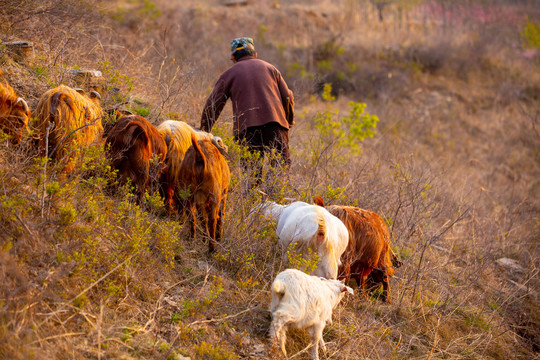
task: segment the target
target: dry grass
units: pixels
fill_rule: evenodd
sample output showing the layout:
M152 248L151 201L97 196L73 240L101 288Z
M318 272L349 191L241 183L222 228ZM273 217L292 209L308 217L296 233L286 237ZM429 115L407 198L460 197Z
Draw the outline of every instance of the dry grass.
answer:
M375 211L388 221L394 250L402 256L405 265L397 270L391 285L392 305L382 304L375 293L368 303L359 296L349 297L335 310L334 323L324 330L330 359L530 359L539 357L538 255L540 192L539 58L523 52L518 36L526 14L538 20L533 2L494 2L489 9L504 11L504 21L491 14L488 22L475 17L482 12L466 1L448 6L445 19L435 13L437 1L416 5L402 1L384 8L384 22L379 22L375 7L369 1L282 1L277 9L268 0L242 7L224 7L217 1L154 2L106 2L10 1L0 10L0 39L34 41L36 57L19 64L0 46L0 64L8 80L33 110L41 93L61 83L75 86L64 70L77 67L100 69L108 83L101 100L104 108L122 103L135 111L145 111L153 123L180 118L197 127L201 109L219 73L228 67L228 42L235 36L253 35L260 57L277 65L295 92L298 118L291 134L292 167L288 176L270 174L263 188L279 201L287 197L308 200L317 193L329 204L350 204ZM223 239L216 256L209 258L203 241L190 241L178 220L164 218L157 199L148 199L146 209L137 208L126 189L112 195L103 192L112 176L99 149L85 149L80 165L69 178L57 183L58 168L44 167L30 136L17 149L0 142L0 357L8 359L45 358L141 358L172 359L177 353L196 359L280 359L267 343L269 286L283 266L273 226L262 219L248 221L248 210L260 200L239 164L240 149L232 144L231 111L228 105L214 130L230 145L232 182ZM366 102L368 112L379 116L376 135L361 142L359 154L318 133L315 124L318 114L329 111L347 115L350 101ZM309 342L305 331L290 331L288 354L300 352ZM317 90L326 82L332 82L337 100L322 101ZM516 260L521 268L513 271L495 261L504 257ZM458 7L464 16L452 17ZM310 358L305 352L293 359Z

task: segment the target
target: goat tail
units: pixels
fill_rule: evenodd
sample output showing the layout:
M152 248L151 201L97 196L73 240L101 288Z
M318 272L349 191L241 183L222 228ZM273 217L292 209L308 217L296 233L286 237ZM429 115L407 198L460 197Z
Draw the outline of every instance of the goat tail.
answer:
M282 281L278 279L275 279L272 285L272 294L271 298L270 309L269 309L272 313L278 308L281 301L281 300L285 294L286 290L286 284Z
M323 207L325 207L325 205L323 199L320 195L315 195L313 198L313 203L316 205Z
M202 177L206 170L207 164L206 158L198 142L197 137L195 133L191 133L191 139L195 154L194 159L194 169L193 169L200 181L202 181Z
M139 151L143 153L144 158L150 159L152 153L150 138L139 122L135 121L129 121L125 123L117 123L116 127L113 128L107 138L106 142L109 146L109 150L112 160L111 165L115 167L119 166L126 157L126 153L133 151L134 147L139 153Z
M316 214L318 227L317 232L317 241L319 244L325 241L327 233L327 225L325 219L324 213L319 209L315 207Z
M321 249L322 245L322 251L328 255L329 261L327 265L327 275L324 277L335 279L337 275L338 269L340 262L339 258L336 258L334 246L332 242L328 237L327 232L327 225L323 211L315 206L315 210L317 215L317 221L318 227L316 236L316 240L315 248Z
M272 287L272 291L277 294L281 296L283 296L285 293L286 287L285 283L278 279L277 279L273 282Z
M126 128L126 133L127 141L129 138L129 146L133 146L136 141L139 140L144 144L144 148L151 152L151 143L147 133L141 126L141 125L135 122L131 122Z
M50 101L50 114L49 121L55 123L58 115L58 108L61 104L63 102L68 106L73 114L77 113L76 112L75 105L73 99L66 92L60 91L55 93L52 97Z

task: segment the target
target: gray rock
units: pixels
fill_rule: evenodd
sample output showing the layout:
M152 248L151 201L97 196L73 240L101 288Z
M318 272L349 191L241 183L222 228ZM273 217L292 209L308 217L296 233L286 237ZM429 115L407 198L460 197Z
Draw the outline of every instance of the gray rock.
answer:
M513 259L507 258L501 258L496 260L496 263L502 267L503 267L509 270L519 272L524 272L525 269L520 265L518 261Z

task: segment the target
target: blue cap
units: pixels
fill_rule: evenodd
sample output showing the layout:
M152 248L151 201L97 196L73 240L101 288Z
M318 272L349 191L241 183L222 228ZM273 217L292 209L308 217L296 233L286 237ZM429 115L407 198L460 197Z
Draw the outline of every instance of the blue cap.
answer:
M248 37L242 37L234 39L231 42L231 52L234 53L237 51L244 49L250 49L255 50L254 45L253 39Z

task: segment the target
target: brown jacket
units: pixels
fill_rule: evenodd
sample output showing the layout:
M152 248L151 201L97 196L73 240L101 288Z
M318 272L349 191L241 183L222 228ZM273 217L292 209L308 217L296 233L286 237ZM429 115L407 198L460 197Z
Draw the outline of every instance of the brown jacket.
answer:
M294 124L293 93L288 88L279 71L272 65L264 61L251 56L245 56L222 74L216 83L214 88L207 100L201 116L201 130L210 131L220 114L228 98L232 100L234 119L233 133L237 135L245 131L248 127L259 126L272 122L278 122L284 129L288 129Z

